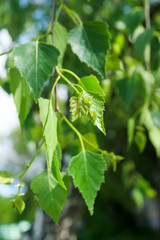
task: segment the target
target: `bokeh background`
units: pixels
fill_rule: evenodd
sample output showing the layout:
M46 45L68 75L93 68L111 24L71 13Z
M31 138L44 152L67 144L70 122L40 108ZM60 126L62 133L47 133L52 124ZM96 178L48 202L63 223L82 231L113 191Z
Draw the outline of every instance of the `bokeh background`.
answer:
M66 205L62 213L59 226L55 225L51 219L39 208L29 186L31 179L45 168L45 155L43 150L25 176L25 185L22 190L26 204L26 208L21 216L12 206L11 197L17 193L18 178L11 186L0 185L0 240L66 240L133 240L160 240L160 114L159 110L160 102L160 0L150 0L150 8L151 28L146 31L145 26L146 21L144 8L145 0L66 0L65 3L72 9L77 12L83 21L101 19L108 23L111 34L111 54L106 64L106 79L100 82L106 95L105 116L106 137L104 136L88 122L83 119L74 125L84 134L93 133L88 135L97 144L108 151L123 156L124 160L119 162L115 173L110 165L106 174L106 183L102 185L101 190L98 194L95 204L95 214L91 217L79 192L71 186L71 191ZM42 135L41 124L39 119L37 105L32 103L31 110L27 118L22 134L20 132L18 119L7 77L7 70L11 63L10 55L0 56L0 170L9 170L15 175L22 171L36 151L38 142ZM52 0L0 0L0 53L6 51L19 44L23 44L36 39L38 35L45 33L51 20ZM76 154L79 147L75 137L68 127L64 124L59 134L60 141L63 148L63 170L65 170L72 155ZM68 46L64 60L64 67L74 71L78 76L87 75L93 72L85 64L81 63ZM59 104L62 110L69 118L69 101L70 93L62 81L58 86ZM73 21L63 11L58 19L68 30L74 27ZM147 72L145 61L145 49L148 43L150 45L151 55L150 65L151 71ZM50 82L48 81L42 94L47 97L50 87ZM144 120L147 116L144 110L147 105L152 120Z

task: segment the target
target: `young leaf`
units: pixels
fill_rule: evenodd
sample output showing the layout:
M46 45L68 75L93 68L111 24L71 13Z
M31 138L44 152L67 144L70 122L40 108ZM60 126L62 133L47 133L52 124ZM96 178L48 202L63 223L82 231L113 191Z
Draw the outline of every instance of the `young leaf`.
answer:
M57 180L61 187L62 186L66 191L66 187L63 181L60 170L62 157L60 144L59 143L56 147L55 151L54 152L52 166L52 171Z
M14 181L14 177L13 176L10 172L6 171L0 171L0 184L5 184L9 185L10 184Z
M104 181L104 172L106 169L106 165L102 155L85 151L83 151L79 153L79 154L72 158L68 168L69 175L73 176L74 185L79 188L79 190L84 198L89 210L92 216L93 212L93 207L97 192L100 188L101 185Z
M34 92L35 100L37 101L40 95L42 88L44 84L52 73L53 71L53 67L57 66L58 60L59 52L54 46L50 45L41 42L35 41L37 42L32 42L25 44L20 45L14 49L13 54L14 61L15 65L19 70L21 74L29 83Z
M43 133L45 138L48 154L49 156L50 168L52 164L53 154L55 150L56 146L58 142L57 137L57 118L53 109L52 102L46 99L40 98L39 100L40 116L43 126Z
M96 94L104 97L104 93L97 78L93 75L92 75L85 77L81 78L79 84L80 82L80 84L84 89L87 92L92 94Z
M21 215L24 210L25 208L25 203L21 198L17 198L13 203L13 207L16 207L18 210Z
M30 109L30 100L29 91L30 93L29 87L26 81L20 74L20 73L17 68L11 68L8 75L10 80L10 88L13 94L14 100L18 114L18 115L20 122L21 130Z
M86 63L88 66L92 68L103 77L105 77L105 61L108 48L109 50L110 44L110 33L109 33L107 24L104 22L98 21L94 21L92 22L84 23L83 25L79 26L78 26L69 32L69 36L68 41L71 46L72 50L78 57L81 61Z
M138 148L140 153L142 153L143 152L147 142L147 138L144 132L138 131L137 131L135 135L134 140Z
M58 223L60 213L67 199L67 196L69 192L69 177L63 173L62 178L66 186L67 190L66 190L60 186L58 182L50 171L44 171L44 172L37 176L32 179L31 186L33 193L37 195L40 207L57 223Z
M68 33L66 28L59 23L60 22L55 21L54 24L53 29L54 43L56 47L60 52L59 61L58 60L60 67L61 67L63 60L63 59L67 45ZM52 44L52 37L50 34L47 38L47 42L48 44ZM51 26L50 24L48 28L50 31Z

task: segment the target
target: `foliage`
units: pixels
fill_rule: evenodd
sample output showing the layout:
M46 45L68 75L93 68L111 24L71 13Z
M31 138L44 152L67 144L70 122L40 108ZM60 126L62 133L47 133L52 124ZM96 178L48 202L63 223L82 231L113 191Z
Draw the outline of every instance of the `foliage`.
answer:
M92 1L86 5L96 9L96 17L91 14L85 15L83 11L79 10L83 19L93 21L83 22L74 10L80 8L80 1L70 1L71 9L63 3L59 4L54 25L50 24L44 35L40 35L36 41L20 45L14 49L11 57L14 61L13 66L11 62L8 77L19 117L21 127L30 131L27 127L27 117L31 101L33 105L32 92L34 95L35 105L38 101L40 118L43 126L42 130L44 138L39 146L45 145L47 164L47 170L39 175L33 178L31 185L34 194L36 194L41 208L44 209L57 223L61 211L66 200L69 189L67 176L60 173L61 169L61 150L66 148L71 157L68 168L68 173L73 179L74 185L78 188L84 198L89 210L92 214L95 199L104 179L104 173L110 174L110 166L113 165L113 169L116 170L116 164L122 160L121 156L115 155L112 151L125 157L122 166L122 180L130 194L127 201L131 198L139 208L143 206L144 199L154 197L155 192L145 178L147 172L146 167L148 163L148 146L153 145L158 158L160 154L159 106L160 102L159 92L159 59L155 60L159 52L159 35L153 28L144 29L145 16L143 5L137 2L127 0L115 4L110 1ZM70 114L75 126L68 120L67 103L62 107L59 99L59 105L57 109L57 95L53 96L56 85L67 84L70 97ZM115 173L109 188L116 194L120 192L115 185L120 183L120 179L114 184L115 175L119 176L119 172ZM123 10L127 4L132 10L124 16ZM151 20L156 27L160 27L158 17ZM71 136L68 127L72 129L78 138L78 140ZM119 199L119 204L125 209L125 200ZM26 170L20 174L22 183ZM107 16L107 22L100 20L103 16ZM144 154L145 164L139 152ZM98 130L107 135L105 139ZM128 146L125 138L128 133ZM155 174L150 174L149 179L154 182L151 176ZM106 151L100 149L98 145L102 146ZM132 161L136 161L137 170ZM110 198L116 201L110 192ZM93 124L98 128L93 131ZM106 8L101 8L102 2ZM35 140L40 142L40 137ZM69 24L64 20L68 19ZM136 171L141 171L142 175ZM81 129L82 133L77 130Z

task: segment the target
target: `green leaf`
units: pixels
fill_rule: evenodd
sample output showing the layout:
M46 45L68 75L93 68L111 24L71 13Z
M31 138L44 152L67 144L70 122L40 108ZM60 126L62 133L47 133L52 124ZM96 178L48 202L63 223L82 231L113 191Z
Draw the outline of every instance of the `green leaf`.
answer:
M151 115L150 111L148 109L144 109L143 113L142 114L143 117L141 117L144 124L147 129L149 134L149 138L155 149L158 157L160 157L160 129L155 126L153 121Z
M21 198L17 198L13 203L13 207L16 207L18 210L21 215L24 210L25 208L25 203Z
M14 102L15 103L18 114L18 115L20 122L21 130L28 114L30 109L30 97L29 93L30 93L29 87L26 81L20 74L20 73L17 68L11 68L8 75L10 80L10 88L13 94Z
M134 140L141 154L143 152L147 142L147 138L145 134L146 133L140 132L142 131L137 131L135 135Z
M91 132L88 133L83 135L88 141L89 142L93 145L93 146L98 148L99 147L98 144L97 139L95 134ZM84 141L84 145L86 150L94 152L97 152L97 150L95 149L90 145ZM81 147L81 145L79 139L77 139L73 142L72 143L74 144L80 147Z
M160 128L160 111L153 111L151 114L152 120L153 122L156 127Z
M102 155L86 151L82 152L72 158L68 168L69 175L73 176L74 185L79 188L79 190L84 198L89 210L92 216L93 212L93 207L97 192L100 188L101 185L104 181L104 172L106 169L106 165Z
M108 53L106 58L106 62L105 67L106 72L110 70L115 70L113 71L122 70L120 63L120 61L118 57L115 53Z
M135 42L135 48L137 51L138 52L142 55L144 54L145 48L148 43L150 43L151 40L153 35L153 29L148 29L146 30L141 34L138 36Z
M56 148L54 152L53 160L52 165L52 171L53 173L60 185L61 186L66 190L66 187L63 181L60 170L61 166L62 155L61 150L60 144L59 143L56 147Z
M58 145L57 134L57 118L53 109L52 102L46 99L40 98L39 101L40 114L40 118L42 122L43 126L43 133L45 138L47 149L48 154L49 156L49 160L50 166L51 168L53 156L57 143Z
M132 143L134 135L135 125L135 119L134 118L130 118L128 121L128 146L130 147Z
M10 184L14 181L14 177L13 176L10 172L6 171L0 171L0 184L5 184L9 185Z
M80 82L80 84L84 89L87 92L92 94L96 94L104 97L104 93L97 78L93 75L92 75L85 77L81 78L79 84Z
M127 111L130 107L130 103L131 104L133 99L134 99L138 86L139 82L139 80L140 79L132 77L125 78L118 81L117 84L119 94L121 97L123 101L124 105Z
M132 11L130 11L132 12L126 15L124 20L128 29L132 32L130 33L133 33L137 26L142 22L143 22L145 16L144 15L144 9L139 7L134 8Z
M50 171L44 171L39 175L33 178L31 184L31 188L33 192L33 193L37 195L40 207L57 223L58 223L60 213L67 199L67 196L69 192L69 181L70 181L68 176L64 174L63 173L62 178L67 188L67 190L66 190L60 186L58 182Z
M68 37L68 33L66 28L59 23L60 22L55 21L54 24L53 29L54 43L55 47L59 50L60 54L58 62L59 62L60 67L62 66L63 58L66 50ZM47 38L47 42L48 44L52 44L52 38L50 34ZM48 29L50 32L51 25L50 23Z
M35 96L35 100L37 101L39 97L42 90L42 88L44 84L52 73L53 72L53 68L57 65L58 61L59 52L54 46L50 45L41 42L35 41L37 42L32 42L25 44L20 45L14 49L13 53L14 61L15 66L18 68L22 76L28 81L30 85L33 90Z
M88 66L92 68L103 77L105 76L105 61L108 48L109 50L110 44L110 33L109 33L107 24L104 22L98 21L95 21L91 22L87 22L80 26L78 26L70 31L68 41L71 46L72 50L78 57L82 62L85 62Z

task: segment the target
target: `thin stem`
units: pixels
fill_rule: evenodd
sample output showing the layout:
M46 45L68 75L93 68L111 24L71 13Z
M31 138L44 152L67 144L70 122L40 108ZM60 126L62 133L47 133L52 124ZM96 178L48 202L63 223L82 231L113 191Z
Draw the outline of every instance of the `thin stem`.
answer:
M73 88L79 96L80 95L82 94L78 91L78 90L70 81L70 80L61 73L58 67L56 67L56 70L59 75Z
M70 127L76 134L78 136L82 149L83 152L85 152L84 142L83 141L82 137L80 133L73 125L60 111L59 113L63 119Z
M73 76L73 77L79 81L80 81L80 79L75 73L70 70L66 69L58 69L61 71L68 73Z
M23 180L28 169L29 169L36 157L39 153L44 142L44 139L43 139L40 145L39 146L39 147L33 157L28 165L27 165L22 173L16 176L17 177L21 176L22 174L21 182L20 180L20 185L18 191L18 197L20 195L20 191L23 181Z
M150 4L149 0L145 0L144 6L145 10L145 19L146 29L150 29L151 25L150 24ZM149 70L149 72L151 71L150 62L150 53L151 51L150 44L146 44L148 45L146 46L144 55L146 68L148 72Z
M52 98L53 92L60 78L60 77L59 75L56 79L56 80L53 85L50 95L50 100Z
M47 37L47 36L51 34L51 32L48 32L42 35L38 36L37 41L41 40L42 39Z
M72 10L69 8L63 3L64 4L62 4L64 9L68 15L73 21L76 25L80 25L78 24L82 25L83 24L77 13L76 13Z
M85 142L98 152L103 153L101 154L105 154L108 152L97 147L85 138L73 125L61 112L57 112L61 115L61 121L64 121L62 120L66 121L66 122L77 135L79 138L80 142L83 141ZM81 141L80 139L81 137ZM84 146L84 143L83 144ZM82 144L81 145L82 147ZM85 150L85 147L84 148Z
M63 8L63 4L61 4L58 9L55 19L55 21L58 21L59 16Z
M9 50L9 51L1 53L0 56L2 56L8 54L14 50L12 49Z
M103 150L97 147L89 141L82 135L81 134L82 139L89 145L98 152L102 152L100 153L105 154L108 152L105 150Z

